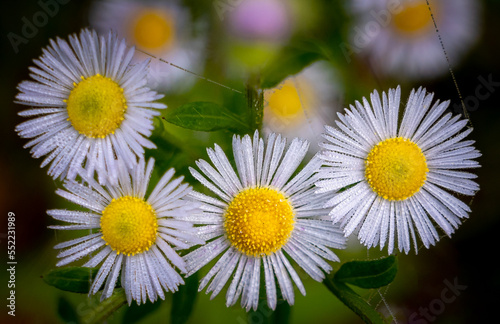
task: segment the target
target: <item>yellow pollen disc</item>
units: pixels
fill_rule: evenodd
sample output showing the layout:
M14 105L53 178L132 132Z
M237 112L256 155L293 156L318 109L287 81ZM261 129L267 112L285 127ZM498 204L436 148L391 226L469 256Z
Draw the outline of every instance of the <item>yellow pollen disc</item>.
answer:
M66 101L69 120L74 128L82 134L92 138L103 138L112 133L121 125L127 108L123 90L117 83L109 78L97 74L88 78L80 77L83 79L78 84L74 84L74 87Z
M120 253L128 255L132 255L143 252L149 249L156 239L158 225L156 215L154 209L146 202L139 198L129 196L125 196L114 200L103 210L100 223L104 241L118 254Z
M140 12L137 16L133 25L132 23L132 34L136 44L140 47L152 50L159 49L170 48L174 42L175 38L175 22L173 18L169 13L148 9L147 9Z
M295 220L293 208L287 198L279 191L269 188L249 188L243 190L235 196L229 205L224 215L224 226L228 238L233 246L242 253L251 256L256 256L269 255L284 246L290 237L294 227Z
M425 2L426 1L418 1L418 3L413 3L405 4L401 12L395 14L393 18L395 27L400 31L406 33L414 33L425 30L432 26L432 20L430 12Z
M272 110L273 114L283 118L294 118L297 114L302 113L302 106L300 98L297 90L292 81L286 80L282 86L272 90L267 90L269 91L268 98L268 107Z
M366 166L365 172L365 176L372 189L380 196L388 200L404 200L410 197L417 192L424 184L428 170L425 157L418 146L410 140L400 137L385 140L375 145L369 153L365 162Z

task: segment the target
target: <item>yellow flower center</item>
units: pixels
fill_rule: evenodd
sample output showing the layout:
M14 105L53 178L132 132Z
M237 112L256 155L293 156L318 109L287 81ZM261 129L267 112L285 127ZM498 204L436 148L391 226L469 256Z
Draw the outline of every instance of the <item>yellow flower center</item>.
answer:
M421 188L425 181L428 170L425 157L418 146L410 140L400 137L385 140L375 145L369 153L365 162L366 166L365 172L365 176L372 189L380 196L389 200L405 200L417 192Z
M417 3L413 3L405 4L401 12L395 14L393 18L395 27L400 31L406 33L415 33L426 29L432 26L432 20L430 12L424 0Z
M294 227L295 220L293 207L285 196L279 191L269 188L247 188L236 195L227 208L224 217L224 225L228 238L234 247L243 253L249 256L257 256L268 255L278 250L287 242L290 237Z
M97 74L88 78L80 77L83 79L78 84L74 83L74 87L66 101L67 105L68 119L76 130L88 137L95 138L102 138L114 132L122 123L127 108L123 90L117 83L109 78Z
M283 83L283 85L277 88L272 90L268 90L267 96L268 106L274 115L283 118L294 118L297 114L302 113L302 104L300 99L299 94L294 84L289 79Z
M103 210L100 223L103 241L119 254L133 255L149 249L156 239L158 225L156 215L154 210L148 203L141 199L129 196L125 196L114 200Z
M170 48L174 42L175 38L175 22L170 13L151 9L144 9L136 17L135 21L132 25L132 34L136 44L140 47L151 50Z

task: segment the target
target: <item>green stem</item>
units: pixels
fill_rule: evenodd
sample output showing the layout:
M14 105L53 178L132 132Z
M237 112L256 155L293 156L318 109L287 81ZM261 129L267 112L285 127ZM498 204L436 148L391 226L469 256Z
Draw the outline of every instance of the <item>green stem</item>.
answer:
M264 94L263 90L259 86L260 82L258 76L251 76L248 81L246 87L247 104L249 111L250 122L251 129L255 129L261 131L262 125L263 116Z
M125 292L122 288L117 288L111 296L100 303L90 312L83 317L81 322L85 324L103 323L108 317L121 307L127 303Z
M323 282L328 289L341 301L348 307L358 315L365 323L377 323L383 324L385 322L382 316L370 305L355 292L345 284L329 277L327 277Z

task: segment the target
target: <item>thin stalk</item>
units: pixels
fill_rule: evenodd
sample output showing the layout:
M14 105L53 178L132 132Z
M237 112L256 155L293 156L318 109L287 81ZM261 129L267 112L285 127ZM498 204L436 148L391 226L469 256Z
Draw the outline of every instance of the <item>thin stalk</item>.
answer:
M248 81L246 87L247 104L249 112L249 117L250 125L251 129L257 130L260 132L262 128L263 113L264 99L264 93L260 86L260 79L256 76L251 76Z
M117 288L111 296L100 303L90 312L89 312L82 318L81 322L85 324L93 324L102 323L111 315L121 307L127 303L125 292L122 288Z

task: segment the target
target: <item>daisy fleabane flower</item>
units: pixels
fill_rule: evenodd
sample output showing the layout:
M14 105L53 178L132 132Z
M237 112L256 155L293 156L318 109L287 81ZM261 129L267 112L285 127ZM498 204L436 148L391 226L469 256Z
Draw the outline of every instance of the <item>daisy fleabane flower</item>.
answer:
M440 227L449 237L472 210L452 193L471 196L479 190L478 184L472 180L477 175L459 170L480 167L474 159L482 155L473 147L474 140L463 140L473 129L464 129L468 121L450 113L444 114L450 101L432 103L434 97L421 88L412 91L400 120L400 86L380 95L375 90L370 97L371 105L365 97L363 103L357 102L338 117L337 128L326 126L325 142L321 144L323 150L320 155L324 165L319 172L321 180L316 183L319 195L328 192L333 194L325 206L331 208L330 215L334 223L339 223L347 237L357 229L359 241L368 247L380 245L381 250L387 244L389 254L393 252L396 244L400 251L409 252L412 240L417 254L417 235L427 249L441 239L435 227Z
M314 144L309 147L310 153L316 153L319 148L316 143L320 140L322 130L324 125L333 122L335 114L342 107L338 104L342 95L340 83L336 77L336 72L327 61L319 61L310 65L296 75L291 76L273 88L264 91L264 108L263 127L264 133L279 133L290 139L297 137L305 139Z
M62 39L52 40L39 59L34 60L36 67L30 67L32 81L23 81L17 86L20 92L16 97L16 102L34 108L18 113L24 117L40 116L19 124L15 129L22 138L33 138L24 147L32 147L31 152L34 158L45 156L42 167L50 163L48 174L54 178L66 178L73 179L83 164L89 175L97 171L100 183L106 174L116 177L116 159L122 160L129 168L137 163L137 158L143 156L145 148L155 148L154 144L146 138L151 135L153 127L152 118L160 114L157 109L167 108L164 104L153 102L163 97L145 86L148 69L148 60L135 65L130 64L134 52L134 48L127 48L124 41L110 33L105 37L97 35L95 31L85 29L78 35L69 35L69 43Z
M198 74L202 73L204 65L204 58L207 26L203 19L199 17L195 21L191 16L189 8L185 7L181 1L148 0L150 1L132 0L126 1L120 0L100 0L92 2L89 12L90 25L98 31L104 31L113 30L120 37L124 38L138 49L135 60L142 60L149 57L145 52L173 63ZM197 80L192 75L154 58L150 65L148 84L151 88L164 92L176 93L188 91Z
M449 69L448 63L443 51L429 7L435 20L448 57L452 65L456 65L479 39L481 26L481 1L467 0L402 0L398 1L386 0L355 0L349 2L348 6L352 9L355 19L356 28L353 29L351 40L355 52L365 56L376 72L398 78L404 77L414 79L432 78L447 73Z
M345 240L340 229L329 221L321 219L329 213L323 206L326 200L314 194L315 175L322 162L315 157L295 175L294 174L306 154L309 144L306 140L294 139L286 150L286 140L274 133L269 134L266 145L256 130L253 139L247 135L242 138L233 136L233 150L236 167L236 172L219 146L206 150L214 166L203 160L196 161L201 173L191 168L192 175L218 197L213 197L192 191L191 197L202 204L200 208L203 212L188 219L203 226L197 227L199 236L208 243L184 256L188 276L194 273L215 258L221 256L200 283L199 291L208 286L207 293L212 292L211 299L216 296L232 277L226 296L226 306L232 306L241 297L241 304L247 311L258 306L262 267L268 306L273 310L277 303L276 279L284 300L290 304L294 303L293 281L303 295L306 290L289 260L293 260L315 280L322 281L332 268L328 261L340 261L329 248L344 248Z
M50 228L60 230L77 230L88 229L91 233L79 238L57 244L55 249L63 249L58 255L59 261L56 266L63 266L89 255L89 260L82 266L91 268L101 265L88 294L96 294L105 282L100 300L110 297L121 271L121 286L124 288L129 306L134 299L138 304L145 303L148 298L153 303L158 297L165 299L164 290L175 292L184 281L175 268L182 272L186 271L185 263L175 250L188 248L194 245L204 243L197 235L192 223L183 218L197 210L197 204L184 198L191 192L191 187L182 182L183 177L171 180L174 175L173 168L167 171L146 199L146 193L155 162L151 158L147 164L141 159L131 172L121 163L117 164L118 182L111 181L102 186L92 178L82 174L83 181L89 184L84 185L71 180L65 180L64 189L58 189L55 193L89 210L88 211L50 210L47 213L55 219L72 224L50 226Z

